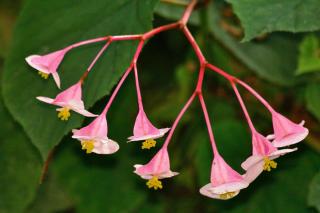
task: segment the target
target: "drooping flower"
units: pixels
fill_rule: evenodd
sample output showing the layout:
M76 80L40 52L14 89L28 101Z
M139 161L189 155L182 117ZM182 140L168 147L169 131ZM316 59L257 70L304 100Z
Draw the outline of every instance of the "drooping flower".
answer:
M245 160L241 165L241 166L245 171L246 169L245 180L250 183L254 180L264 171L271 171L271 169L275 169L277 167L277 163L273 160L283 155L297 150L297 148L289 149L284 149L278 150L269 140L259 133L253 130L252 135L252 155Z
M274 134L267 137L269 139L274 139L272 143L275 147L282 147L287 146L298 143L306 138L309 132L308 129L303 126L304 125L304 121L303 121L299 124L294 123L282 115L276 112L272 112L272 120L273 124Z
M158 129L152 125L148 118L147 117L143 109L140 109L136 118L136 119L133 132L133 136L129 137L129 142L136 141L144 141L142 145L142 149L150 149L151 147L155 147L157 141L153 140L161 137L168 132L170 128L166 128Z
M43 102L61 107L56 110L60 113L58 113L58 117L62 120L68 120L71 114L70 115L70 110L72 110L87 117L96 117L97 115L91 113L86 110L85 110L83 101L82 100L82 95L81 82L79 82L74 85L63 91L57 95L54 99L46 97L39 96L37 99Z
M240 190L246 188L249 184L244 179L242 175L241 175L230 167L218 153L216 153L213 160L211 170L211 181L200 189L200 193L210 198L226 200L234 197L239 194Z
M85 149L87 154L93 152L99 154L110 154L114 153L118 151L119 147L118 143L108 138L107 133L108 135L108 129L106 117L105 113L103 113L96 118L88 125L78 130L76 129L72 130L73 134L72 138L78 139L81 143L83 151Z
M166 147L162 147L158 152L147 164L143 165L138 164L134 165L135 169L134 173L138 174L141 178L146 179L149 181L146 183L149 188L154 188L155 190L163 188L162 183L159 179L168 178L172 177L178 174L177 172L172 172L170 169L170 162L168 152Z
M69 48L64 48L64 49L53 52L46 55L32 55L27 57L26 60L29 65L34 68L38 70L40 75L45 79L46 79L51 75L52 75L56 84L59 89L60 87L60 79L57 71L58 67L63 59L65 54L71 49Z

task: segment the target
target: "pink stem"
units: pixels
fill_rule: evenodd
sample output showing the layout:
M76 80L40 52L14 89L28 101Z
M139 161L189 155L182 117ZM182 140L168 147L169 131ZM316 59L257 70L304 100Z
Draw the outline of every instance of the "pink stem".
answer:
M101 56L103 53L111 43L113 41L108 41L102 48L98 53L90 65L87 70L87 72L91 72L90 71L94 65Z
M109 100L102 113L102 114L106 114L107 113L117 94L119 90L123 84L127 77L131 71L133 67L133 65L132 63L123 75L116 87L111 96Z
M246 89L260 101L270 112L270 113L274 113L275 111L271 106L262 96L257 93L254 89L244 82L238 79L235 79L235 81L241 85Z
M219 155L217 147L215 141L210 120L206 106L202 93L199 93L198 95L201 106L203 111L206 124L208 131L209 137L212 147L214 155L215 156Z
M256 131L253 124L246 107L240 94L234 82L231 82L231 85L236 95L239 102L244 113L246 119L248 123L249 127L252 132L256 132Z
M161 26L151 30L152 31L147 32L142 36L143 40L145 40L149 39L155 35L161 33L161 32L173 29L175 29L181 25L178 23L171 23L173 24L169 24Z
M110 38L112 41L116 41L129 40L140 40L142 37L142 35L118 35L116 36L110 36Z
M187 102L179 113L173 124L165 141L163 145L163 147L167 147L170 141L177 126L182 117L193 101L196 95L195 91L188 100Z
M197 83L196 90L197 93L201 93L202 91L202 87L204 76L205 70L205 66L203 65L201 65L200 69Z
M140 88L138 76L137 66L135 62L134 64L134 68L135 82L137 95L139 110L143 110L143 106L141 93Z
M184 13L181 19L181 23L184 25L186 25L186 23L187 23L194 8L197 2L197 0L192 0L189 4L184 12Z
M208 68L213 71L221 75L231 82L232 81L234 81L232 80L236 78L235 77L227 73L221 69L213 65L208 63L207 65L206 63L207 68Z
M196 42L194 38L186 26L185 25L182 29L182 30L189 42L192 46L200 62L200 64L206 64L206 60L202 53L201 49L200 48Z
M84 45L92 43L94 43L107 40L110 38L107 36L104 37L101 37L93 39L91 39L79 42L71 45L67 47L66 48L70 49L78 47Z

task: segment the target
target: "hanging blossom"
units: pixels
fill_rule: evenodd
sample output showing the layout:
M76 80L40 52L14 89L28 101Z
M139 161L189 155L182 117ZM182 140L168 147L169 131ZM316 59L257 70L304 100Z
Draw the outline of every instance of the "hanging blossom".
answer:
M72 138L77 139L81 142L82 148L84 151L85 149L87 154L89 153L106 154L110 154L115 153L119 148L119 144L114 141L108 138L107 133L108 135L108 129L106 117L106 113L102 113L96 118L88 125L78 130L76 129L72 130L73 134Z
M162 189L163 187L162 183L159 179L169 178L179 174L176 172L172 172L170 169L170 162L167 147L163 146L158 152L147 164L143 165L138 164L134 165L135 169L134 173L138 174L141 178L148 180L146 184L149 188L152 188L156 190L158 189Z
M138 101L139 111L134 125L133 136L132 136L128 138L129 142L138 141L144 141L141 148L144 149L149 149L156 146L156 142L155 139L159 138L165 135L170 129L171 128L166 128L158 129L152 125L152 124L147 117L143 107L142 99L141 95L139 82L138 77L138 73L136 63L134 65L135 80L138 99Z
M56 84L59 89L60 87L60 78L57 71L58 68L65 55L70 49L71 48L64 48L64 49L53 52L46 55L32 55L26 58L27 63L32 67L38 70L39 75L45 79L48 79L49 75L52 75Z
M153 147L155 147L156 143L155 139L159 138L163 136L168 132L170 128L166 128L158 129L152 125L148 118L147 117L143 109L140 109L139 111L134 125L133 136L129 137L129 142L136 141L144 141L142 145L142 149L149 149Z
M275 147L274 147L272 143L259 133L253 130L252 135L252 155L245 160L241 165L242 168L247 171L245 178L249 183L256 179L263 171L269 171L270 173L271 169L273 169L277 168L277 163L273 160L281 156L286 154L297 150L297 148L289 149L283 149L279 150Z
M119 144L108 138L108 128L106 115L114 99L123 83L131 71L134 70L138 104L138 114L134 125L133 136L129 137L129 141L144 141L141 148L148 149L155 146L155 139L162 137L169 131L168 135L162 147L146 165L134 165L136 174L147 180L147 186L156 190L164 188L160 179L173 177L179 173L171 171L168 150L168 145L177 126L184 114L196 97L199 98L204 115L214 155L211 170L210 182L200 189L200 193L210 198L223 199L229 199L235 197L264 171L270 171L278 166L274 159L283 155L297 150L297 148L287 149L277 149L294 144L304 140L308 134L308 129L304 127L304 122L296 124L275 111L258 93L245 83L215 66L207 62L193 36L186 25L197 0L191 0L181 19L177 22L158 27L143 34L131 35L107 36L80 42L46 55L33 55L26 58L28 64L39 71L40 75L47 79L51 74L60 89L60 80L57 70L66 53L73 48L86 44L102 41L108 41L99 52L81 78L79 82L60 93L53 99L46 97L37 97L40 101L58 106L58 117L62 120L68 120L71 110L88 117L98 116L86 111L82 99L81 85L96 62L111 42L125 40L139 40L139 44L130 65L115 88L103 112L88 125L82 128L73 130L72 138L79 140L83 150L87 153L108 154L115 153L119 148ZM149 120L144 110L141 95L136 64L145 41L159 33L172 29L177 29L181 30L193 48L200 63L200 67L197 85L193 93L176 118L171 128L157 129ZM230 167L219 153L216 146L209 117L202 94L202 85L205 71L207 68L226 78L230 82L235 92L250 128L252 135L252 154L241 165L246 172L242 175ZM242 85L267 107L272 115L274 134L265 137L255 129L240 94L237 89L236 84Z
M210 183L207 184L200 189L200 193L208 197L216 199L221 199L226 200L234 197L239 194L240 190L248 187L249 183L244 179L244 177L230 167L224 160L219 153L215 153L215 155L212 163Z
M266 137L270 140L273 139L272 144L276 147L282 147L292 145L300 142L306 138L309 132L308 129L303 126L305 122L303 120L300 124L296 124L291 121L282 115L276 112L272 112L272 120L273 124L274 134Z
M53 99L51 98L39 96L37 99L43 102L61 107L57 109L58 113L58 118L65 121L68 120L71 115L70 110L74 111L84 116L89 117L95 117L98 115L93 114L86 110L85 109L84 104L82 100L82 91L81 86L82 82L80 80L79 82L60 93Z

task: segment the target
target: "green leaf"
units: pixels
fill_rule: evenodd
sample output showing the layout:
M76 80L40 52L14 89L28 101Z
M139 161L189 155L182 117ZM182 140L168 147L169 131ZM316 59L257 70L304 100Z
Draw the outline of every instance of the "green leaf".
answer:
M39 78L36 71L29 67L23 58L32 54L42 54L57 50L78 41L107 35L141 33L151 28L153 9L158 0L121 0L117 1L107 0L95 0L91 2L83 0L78 1L30 0L25 4L15 30L11 51L6 62L2 86L5 102L13 116L20 122L36 147L40 150L42 157L46 158L49 151L73 128L79 126L83 119L74 113L69 121L65 123L58 120L54 107L41 103L34 98L39 95L53 97L59 92L51 79L47 82ZM136 42L119 42L119 44L112 44L90 73L84 87L84 98L86 107L92 106L97 100L109 93L129 64L136 46ZM72 51L66 56L59 70L62 78L62 88L64 89L75 83L86 69L97 52L104 45L100 43L79 48Z
M24 212L27 207L31 202L34 199L39 182L41 167L41 160L40 155L34 146L33 146L20 126L15 123L9 113L4 107L1 96L0 99L0 115L1 119L0 128L0 148L1 152L0 159L0 168L1 172L0 177L1 188L0 199L0 213L10 213L12 212L17 213Z
M320 84L318 83L308 84L307 86L305 94L307 106L307 108L319 121L320 119Z
M297 61L298 53L298 44L299 40L297 38L287 34L281 33L277 33L270 36L266 39L262 41L249 42L245 43L239 43L238 39L234 37L222 28L221 23L225 21L221 14L224 9L224 3L220 1L216 1L213 3L208 5L208 17L209 29L213 36L228 49L249 68L260 76L275 83L283 85L290 85L296 82L295 76L296 64L292 61ZM156 9L157 13L165 17L172 19L178 19L182 12L181 8L169 6L160 3ZM190 23L196 25L200 25L199 13L196 10L191 17ZM206 45L210 45L211 41L206 39ZM230 72L230 69L225 71Z
M40 186L40 187L37 192L37 195L35 199L29 207L27 211L29 213L42 212L51 213L55 213L59 211L65 210L71 207L72 207L72 202L69 196L65 193L64 188L57 181L55 177L49 176Z
M280 1L276 0L226 0L232 4L234 10L240 20L245 32L245 36L243 41L248 41L263 34L276 31L299 32L306 32L318 30L320 29L320 1L316 0L284 0Z
M310 72L319 71L320 71L320 51L319 38L315 35L312 34L305 37L301 43L299 48L300 52L299 57L297 74L302 74Z
M311 182L309 189L308 202L309 205L315 207L320 213L320 172L318 172L314 177Z

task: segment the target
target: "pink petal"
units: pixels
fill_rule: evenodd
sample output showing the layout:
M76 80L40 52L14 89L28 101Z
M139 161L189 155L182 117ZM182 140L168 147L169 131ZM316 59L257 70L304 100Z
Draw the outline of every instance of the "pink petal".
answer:
M210 182L209 184L207 184L200 189L200 193L205 196L215 199L223 199L219 196L222 195L217 193L212 192L212 186ZM236 190L238 191L232 191L236 193L234 195L233 197L238 195L240 191L241 190Z
M107 138L108 129L107 122L105 115L106 114L101 114L90 123L90 124L85 127L84 127L79 130L73 130L73 134L72 138L83 139L102 139Z
M159 129L159 133L157 134L152 135L152 134L141 136L132 136L128 138L129 140L128 142L138 141L150 139L156 139L161 137L165 134L171 129L169 128L162 128L164 129Z
M118 151L119 149L119 144L114 141L110 139L105 140L99 141L94 144L94 149L91 151L98 154L112 154Z
M134 137L142 137L148 135L159 135L160 133L160 132L157 128L153 126L147 117L143 109L140 109L137 116L134 127L134 129L133 133Z
M63 58L65 54L69 49L62 49L43 56L37 55L33 55L26 58L27 63L34 68L40 71L48 74L56 72L58 67L63 59Z
M166 148L161 148L158 152L147 164L140 166L135 165L136 170L134 172L139 175L141 176L148 175L159 175L170 171L170 165L169 156Z
M36 98L41 101L49 104L53 104L54 100L55 99L53 99L46 97L39 96L37 97Z
M57 72L53 72L55 73L52 73L52 75L56 84L59 89L60 89L60 78Z
M220 155L216 154L213 161L211 171L211 183L213 187L217 187L228 183L238 182L242 182L243 180L242 176L230 167L224 160Z
M271 142L267 140L264 136L257 132L253 132L252 135L252 144L253 148L252 151L253 155L259 155L266 156L273 152L277 150L278 149L274 147Z
M249 167L246 169L246 173L244 175L244 180L250 184L252 182L263 172L263 167L264 163L263 158L262 159L254 164L253 164Z
M249 157L241 164L241 167L245 170L247 170L252 166L258 163L263 160L263 156L259 155L253 155Z
M307 128L303 127L304 121L300 124L298 124L294 123L285 117L278 113L274 112L272 115L273 127L274 129L275 139L273 142L274 146L278 147L282 147L287 146L298 143L306 138L309 132Z
M71 100L76 101L82 101L82 94L81 83L79 80L79 82L73 85L67 89L58 94L55 99L55 102L62 102L67 103L71 101Z
M284 149L278 150L270 154L269 157L271 160L274 159L278 158L279 157L288 153L289 153L293 152L297 150L297 148L292 148L294 149Z

